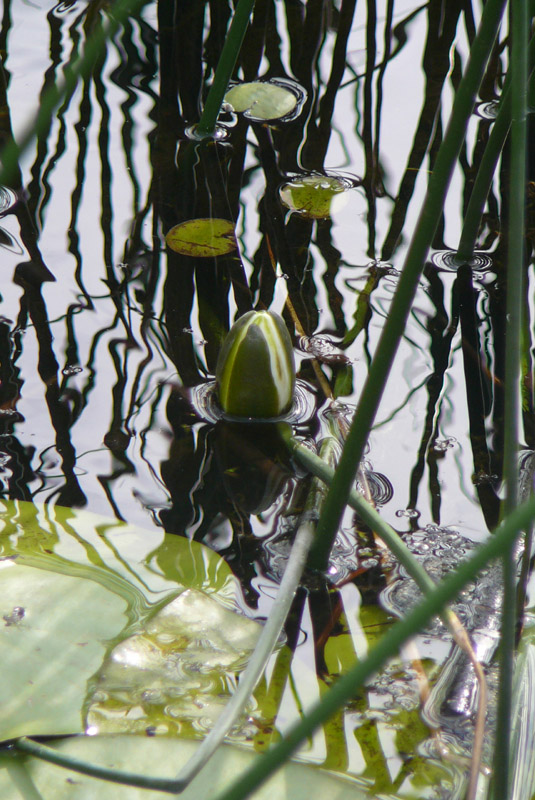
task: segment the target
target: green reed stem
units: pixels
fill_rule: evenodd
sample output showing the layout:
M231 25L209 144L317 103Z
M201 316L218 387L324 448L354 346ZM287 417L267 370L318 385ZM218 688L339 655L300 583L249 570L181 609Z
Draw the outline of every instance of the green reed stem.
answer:
M508 221L505 388L503 476L505 486L504 515L511 514L518 502L518 455L522 324L525 277L525 213L528 73L528 43L529 17L527 0L513 0L510 59L512 107L511 142L511 158L509 182L509 216ZM512 687L516 624L516 567L512 541L503 555L503 604L500 649L500 673L494 774L492 790L495 800L507 797L509 785Z
M107 42L127 19L139 9L144 0L117 0L107 11L107 23L101 27L97 27L87 40L83 54L65 71L63 80L47 89L39 99L39 108L28 123L24 131L18 138L18 142L10 141L0 153L0 185L11 186L16 178L20 156L29 148L33 141L47 131L52 117L63 100L73 93L80 77L87 77L93 68L95 61Z
M473 256L481 222L482 215L492 182L498 161L508 134L511 122L511 102L510 91L504 90L497 115L492 127L475 179L465 215L456 257L459 262L469 261Z
M446 579L439 583L406 618L394 624L387 633L370 651L366 659L356 665L338 681L306 715L302 720L285 733L284 739L266 753L256 758L251 767L226 789L216 796L214 800L241 800L253 792L280 767L315 730L325 722L345 703L352 699L359 688L391 658L395 655L406 641L420 631L454 599L465 585L490 561L501 555L535 515L535 499L531 499L513 512L477 551Z
M222 50L214 76L199 123L195 127L195 135L200 138L208 138L213 136L223 100L237 60L253 9L255 0L239 0Z
M394 530L379 514L365 498L354 489L350 489L348 503L377 534L383 541L413 579L423 593L431 592L436 585L421 564L414 556L398 534ZM294 456L313 474L330 486L333 482L336 471L319 456L292 437L288 437L287 443Z
M492 126L488 140L477 172L465 215L456 258L461 262L469 261L473 255L481 222L482 215L492 182L496 167L511 125L511 77L509 72L505 81L499 108L496 118ZM530 40L528 59L530 64L535 63L535 35ZM529 84L530 89L535 89L535 72L531 77Z
M306 565L309 550L315 535L315 516L325 497L325 485L314 478L306 499L303 516L298 528L275 601L246 668L241 675L238 687L211 730L190 759L181 769L175 778L167 779L101 767L81 759L75 758L24 737L15 742L16 748L61 767L116 783L143 788L150 788L164 792L181 793L206 764L245 709L247 703L278 641ZM322 465L334 464L338 447L333 448L334 439L326 439L321 447Z
M484 7L479 29L472 46L466 70L458 89L444 139L439 149L421 212L406 257L397 289L361 395L333 483L318 524L318 534L311 553L311 566L321 570L325 569L347 500L382 396L413 300L426 256L442 213L451 175L465 136L468 119L473 109L478 89L501 21L505 0L488 0Z

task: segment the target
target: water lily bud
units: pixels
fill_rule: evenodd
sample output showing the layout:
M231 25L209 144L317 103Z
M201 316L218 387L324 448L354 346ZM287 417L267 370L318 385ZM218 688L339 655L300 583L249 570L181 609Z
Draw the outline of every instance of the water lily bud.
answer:
M232 326L221 348L216 369L217 386L220 406L227 414L238 417L263 418L276 417L286 412L292 404L295 382L295 366L291 340L284 321L276 313L265 311L250 311L244 315Z

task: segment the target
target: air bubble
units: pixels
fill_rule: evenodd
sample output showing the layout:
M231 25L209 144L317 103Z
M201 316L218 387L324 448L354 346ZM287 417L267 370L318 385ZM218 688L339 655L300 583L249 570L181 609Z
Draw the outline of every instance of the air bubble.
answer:
M197 130L198 125L192 125L187 127L184 132L185 137L193 141L200 142L211 140L220 141L224 141L230 137L230 133L226 125L217 124L212 135L207 136L204 134L199 134Z
M77 365L67 365L64 369L63 367L62 374L65 376L71 376L79 373L83 371L81 366Z
M408 508L404 509L396 510L396 516L399 518L404 518L415 519L420 516L420 512L415 509Z
M453 448L457 444L457 440L453 437L448 437L442 440L436 440L432 448L437 452L445 452L449 449Z
M493 101L489 101L483 102L477 105L475 111L476 114L484 119L491 120L495 120L498 113L500 107L500 103L495 100Z

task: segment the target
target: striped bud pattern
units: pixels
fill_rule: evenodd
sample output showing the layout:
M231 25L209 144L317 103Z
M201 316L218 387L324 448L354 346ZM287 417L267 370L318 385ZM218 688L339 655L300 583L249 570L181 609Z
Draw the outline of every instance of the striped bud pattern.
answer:
M285 323L279 315L266 311L250 311L241 317L231 328L221 348L216 369L217 388L220 405L224 412L232 416L264 419L280 416L291 407L295 384L295 368L292 344Z

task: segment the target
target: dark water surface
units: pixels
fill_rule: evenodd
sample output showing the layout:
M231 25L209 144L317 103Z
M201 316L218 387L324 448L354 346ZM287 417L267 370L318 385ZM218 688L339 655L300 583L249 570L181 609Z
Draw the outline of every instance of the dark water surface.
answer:
M226 142L198 146L183 134L197 120L202 92L217 59L229 11L226 3L145 3L120 31L20 162L20 184L2 198L0 229L0 490L2 497L82 508L150 528L195 538L224 554L244 582L245 597L258 614L267 613L296 519L300 484L284 455L270 453L270 434L215 422L203 408L222 337L234 319L249 308L269 308L284 315L296 345L303 409L296 432L316 439L327 430L325 397L310 355L320 352L323 375L350 417L385 320L479 14L479 4L429 2L261 2L240 61L243 77L292 78L307 91L302 112L294 122L270 125L236 119ZM473 263L459 268L453 257L469 192L493 118L487 109L497 98L504 68L502 46L496 47L464 147L370 441L366 466L384 518L402 532L447 530L463 550L484 538L497 521L500 483L504 312L500 223L503 201L498 177L491 190ZM21 135L45 88L59 79L106 13L96 2L4 2L0 33L4 86L3 138ZM198 260L166 250L165 233L184 219L212 216L236 220L240 254ZM280 201L279 187L292 177L326 172L347 177L352 185L331 217L313 220L287 210ZM353 516L347 513L339 546L346 575L362 567L372 571L358 586L365 599L382 587L373 551L356 560ZM357 613L361 601L353 582L341 589L349 628L359 658L368 646ZM349 768L357 775L368 762L364 740L349 753ZM530 387L526 387L524 444L533 446ZM285 303L289 295L306 337L300 341ZM394 784L403 759L397 754L389 773ZM386 754L396 735L379 733ZM376 786L392 789L386 771ZM347 718L355 724L363 710L353 709ZM320 613L314 628L327 624Z

